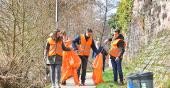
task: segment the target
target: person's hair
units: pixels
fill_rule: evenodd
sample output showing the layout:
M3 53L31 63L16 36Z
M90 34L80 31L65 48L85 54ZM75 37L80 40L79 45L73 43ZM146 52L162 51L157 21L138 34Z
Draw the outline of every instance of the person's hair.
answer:
M121 32L119 31L121 30L117 29L113 32L118 32L118 34Z
M118 39L120 39L124 40L124 36L121 34L119 34Z
M61 40L60 36L58 39L56 36L57 33L61 31L58 29L54 31L53 32L53 33L51 37L53 37L51 38L57 42Z
M93 32L92 29L89 28L85 31L88 32L92 33Z
M66 32L67 31L63 30L60 32L64 35L66 35Z

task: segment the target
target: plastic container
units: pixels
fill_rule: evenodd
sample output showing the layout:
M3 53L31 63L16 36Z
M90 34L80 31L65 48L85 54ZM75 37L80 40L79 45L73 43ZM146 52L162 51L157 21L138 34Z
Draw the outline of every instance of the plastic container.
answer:
M128 83L127 84L127 88L153 88L153 73L151 72L147 72L143 73L135 73L131 74L127 77Z

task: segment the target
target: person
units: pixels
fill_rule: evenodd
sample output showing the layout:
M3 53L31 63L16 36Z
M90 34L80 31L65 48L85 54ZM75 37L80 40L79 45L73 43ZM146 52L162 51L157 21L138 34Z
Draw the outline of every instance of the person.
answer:
M114 30L117 31L118 35L119 33L119 38L123 40L124 40L124 38L123 34L121 34L119 29ZM111 42L113 38L114 34L112 34L112 37L105 40L104 42L106 45L107 42Z
M66 80L71 77L73 76L74 78L75 85L78 86L80 85L78 77L77 71L81 63L81 61L78 55L72 50L70 51L63 51L63 55L62 68L62 74L61 81L62 85L66 85ZM65 31L62 31L63 39L63 41L66 47L71 48L72 48L71 43L71 39L67 36Z
M111 46L109 53L110 57L113 70L114 78L114 82L118 83L118 75L119 73L120 83L120 84L124 84L123 77L122 67L122 63L123 55L125 51L125 43L124 38L122 34L120 34L120 30L116 29L118 30L115 30L113 36L112 34L113 38L111 39L106 40L108 41L112 41Z
M82 67L81 81L81 85L84 86L85 84L86 76L86 72L88 60L88 56L89 58L91 47L92 49L95 53L98 53L98 51L95 45L94 41L92 37L92 33L93 33L91 29L87 29L85 33L86 34L81 34L74 39L72 43L72 45L74 49L75 50L76 50L78 54L81 59L81 65L78 70L78 73L77 71L79 78L80 76L80 71Z
M51 36L51 37L48 38L47 41L45 49L45 56L47 59L47 60L46 64L50 66L50 76L52 87L52 88L56 88L57 85L55 84L57 83L59 88L60 88L60 84L61 72L62 56L63 50L66 51L70 51L71 49L65 47L64 42L63 44L62 38L60 34L60 30L57 30L53 32ZM57 81L56 79L57 76Z

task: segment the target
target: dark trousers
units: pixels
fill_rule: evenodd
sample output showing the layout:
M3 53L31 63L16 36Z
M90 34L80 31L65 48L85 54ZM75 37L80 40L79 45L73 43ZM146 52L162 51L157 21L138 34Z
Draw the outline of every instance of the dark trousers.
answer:
M103 56L103 73L105 70L105 62L106 58L104 54Z
M115 61L116 58L111 56L111 60L113 71L114 77L114 81L118 81L118 73L119 75L120 81L123 81L123 77L122 66L121 61L122 63L122 59L120 59L117 61Z
M81 59L81 64L79 68L77 74L78 72L78 79L80 76L80 70L82 70L81 77L81 82L84 83L86 79L86 72L88 60L88 56L79 56Z

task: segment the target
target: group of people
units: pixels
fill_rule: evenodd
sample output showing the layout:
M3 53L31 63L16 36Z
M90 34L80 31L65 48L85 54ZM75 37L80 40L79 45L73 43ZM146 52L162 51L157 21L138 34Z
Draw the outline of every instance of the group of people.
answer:
M66 80L71 77L75 77L74 78L75 85L80 86L85 86L86 74L87 64L91 49L92 49L95 54L96 58L100 59L97 55L102 54L104 59L103 58L103 62L105 62L106 57L104 56L109 55L111 60L113 71L114 77L114 81L117 82L118 82L118 73L120 78L120 83L123 84L123 78L122 65L121 65L123 54L125 50L125 43L123 35L120 32L120 30L115 30L113 36L112 34L112 38L107 39L104 43L111 42L111 46L109 51L108 52L104 50L104 47L102 47L96 48L96 45L94 40L92 36L93 35L93 31L91 29L87 29L85 33L83 34L78 35L76 38L72 39L69 38L71 37L68 37L65 31L63 31L57 30L53 32L47 40L46 46L45 49L45 56L47 65L50 67L50 77L52 85L52 88L56 88L56 86L60 87L60 85L66 85ZM79 78L81 79L81 83L79 82ZM101 69L105 70L104 69L103 66Z

